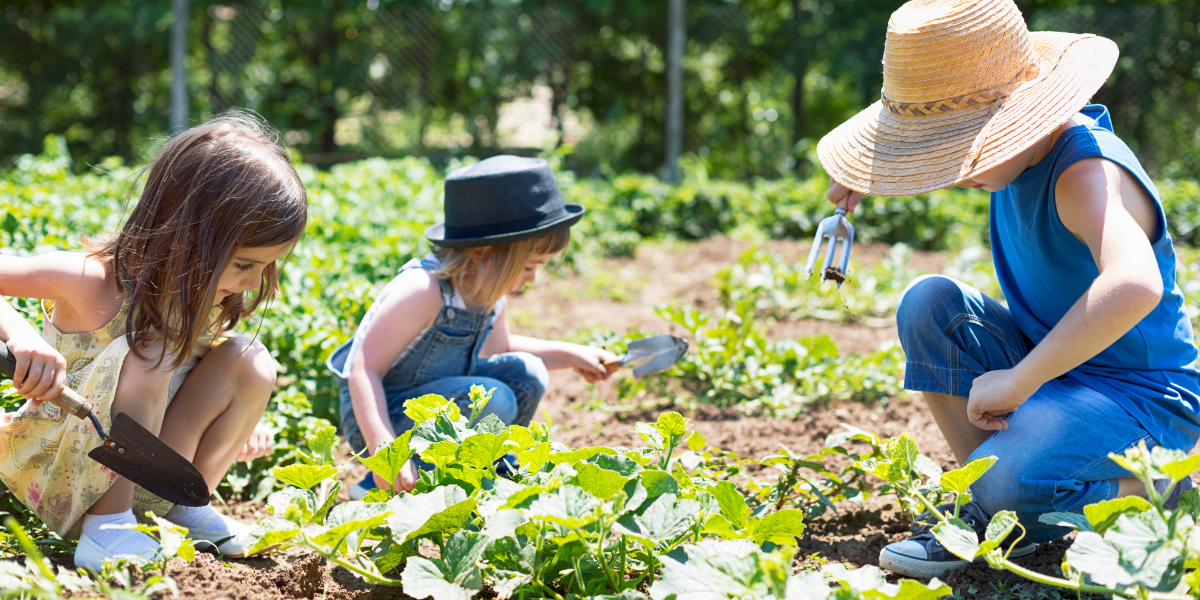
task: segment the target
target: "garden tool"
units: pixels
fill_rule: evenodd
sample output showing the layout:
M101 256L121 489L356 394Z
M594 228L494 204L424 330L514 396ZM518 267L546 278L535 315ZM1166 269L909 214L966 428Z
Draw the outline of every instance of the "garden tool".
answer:
M89 419L105 443L89 452L89 457L150 492L172 503L195 507L208 504L210 493L203 476L194 465L125 413L117 413L113 419L110 431L106 433L84 398L70 388L64 388L61 395L48 401L80 419ZM0 373L10 378L15 374L16 362L5 344L0 343Z
M665 370L674 364L687 353L688 342L675 336L662 334L629 342L625 356L618 359L603 362L610 375L621 367L632 367L635 378Z
M834 215L821 221L815 236L806 265L806 279L810 278L815 268L820 249L826 237L829 239L821 272L821 281L833 280L839 289L844 280L854 237L854 228L845 216L847 211L839 206L835 211ZM841 248L841 254L837 266L833 266L833 261L839 244Z

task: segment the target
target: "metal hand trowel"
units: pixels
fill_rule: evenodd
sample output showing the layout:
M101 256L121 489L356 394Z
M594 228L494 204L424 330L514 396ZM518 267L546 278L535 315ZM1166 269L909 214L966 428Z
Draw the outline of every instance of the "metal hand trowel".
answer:
M117 413L113 419L110 431L106 433L84 398L69 388L65 388L60 396L48 401L78 418L89 420L105 443L89 452L89 457L150 492L172 503L195 507L208 504L210 493L203 476L195 466L125 413ZM0 373L10 378L14 375L16 364L6 345L0 342Z
M619 367L629 367L633 369L633 376L639 377L668 369L686 354L688 347L687 341L677 337L663 334L633 341L628 345L627 353L619 359L603 362L609 373L614 373Z

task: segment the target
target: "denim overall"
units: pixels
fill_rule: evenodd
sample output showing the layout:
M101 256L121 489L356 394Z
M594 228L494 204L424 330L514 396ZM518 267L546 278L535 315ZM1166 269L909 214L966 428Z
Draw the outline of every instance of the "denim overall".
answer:
M548 383L548 373L541 359L526 352L501 353L482 359L478 357L492 329L494 310L484 313L467 311L453 306L454 289L449 281L438 279L444 302L434 322L409 348L381 379L389 416L395 432L400 435L415 425L404 413L404 402L429 394L437 394L456 402L464 414L469 414L469 391L473 384L496 390L482 415L493 414L506 424L529 425ZM367 328L374 317L374 305L364 318L354 338L336 349L326 362L339 387L341 429L355 452L361 453L367 445L358 425L352 405L347 377L349 373L348 357L356 351ZM431 260L411 261L400 272L413 268L435 271L439 265Z

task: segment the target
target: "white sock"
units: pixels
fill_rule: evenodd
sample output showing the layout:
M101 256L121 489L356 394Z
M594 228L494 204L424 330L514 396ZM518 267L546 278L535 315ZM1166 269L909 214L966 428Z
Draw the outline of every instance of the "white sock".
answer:
M192 530L214 533L221 533L236 534L247 527L243 524L219 513L211 506L211 503L200 507L188 507L180 505L176 505L165 515L165 519L173 523Z
M102 548L114 555L131 554L148 547L158 547L158 543L148 535L135 531L131 532L125 529L101 529L105 525L121 525L138 523L131 510L127 510L121 513L103 515L85 514L82 521L82 533L86 535Z

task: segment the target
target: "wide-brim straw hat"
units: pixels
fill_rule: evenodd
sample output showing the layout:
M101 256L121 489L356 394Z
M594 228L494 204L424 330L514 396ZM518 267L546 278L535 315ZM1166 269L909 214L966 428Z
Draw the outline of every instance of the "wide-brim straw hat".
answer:
M1017 156L1076 114L1105 82L1117 61L1118 49L1112 41L1095 35L1029 31L1013 0L914 0L903 5L889 19L884 55L884 83L882 98L820 139L818 157L830 176L849 188L866 194L891 196L917 194L957 184Z

